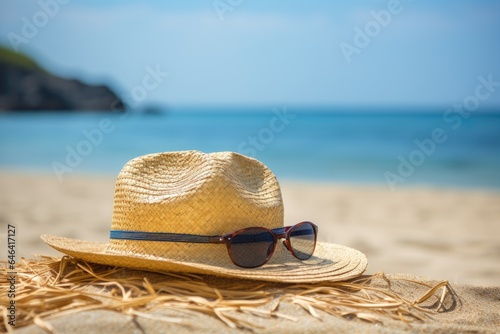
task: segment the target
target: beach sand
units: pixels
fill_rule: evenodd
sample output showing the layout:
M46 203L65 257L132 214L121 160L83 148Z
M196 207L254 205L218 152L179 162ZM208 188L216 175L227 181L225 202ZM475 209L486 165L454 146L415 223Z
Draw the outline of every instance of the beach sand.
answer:
M465 305L472 305L474 315L494 306L500 314L500 192L481 190L436 189L425 187L402 187L394 191L382 186L356 186L325 183L311 183L281 180L285 209L286 225L305 220L313 221L320 227L319 240L342 244L358 249L367 255L369 264L366 274L372 274L381 271L392 274L400 273L428 277L434 280L447 280L463 294ZM35 254L61 256L58 252L45 245L40 239L42 233L101 242L107 242L113 206L114 177L69 175L61 183L51 174L35 174L2 171L0 175L0 220L2 228L0 232L0 259L7 260L7 250L5 245L8 223L16 226L16 252L18 260L22 257L30 258ZM490 329L500 326L500 316L482 320L478 318L464 324L481 323ZM88 317L105 317L110 312L100 311ZM342 318L331 324L343 327ZM87 316L82 315L78 321L86 322ZM397 326L389 328L387 332L395 332ZM114 319L119 322L121 316L117 314ZM371 330L367 326L359 331ZM490 304L480 304L483 299ZM377 332L386 332L378 327Z
M489 286L500 286L500 192L420 188L402 188L393 192L385 187L351 186L344 185L304 183L280 181L285 207L285 223L290 225L303 220L309 220L320 226L319 240L346 245L358 249L367 255L369 263L367 272L406 273L448 280L452 283L459 283ZM61 184L55 176L0 172L0 221L4 227L0 231L0 243L6 242L7 224L15 224L17 231L17 255L28 258L35 254L50 255L61 255L46 245L39 239L42 233L87 240L107 242L113 208L114 178L93 176L67 176ZM0 258L5 258L7 254L0 254Z

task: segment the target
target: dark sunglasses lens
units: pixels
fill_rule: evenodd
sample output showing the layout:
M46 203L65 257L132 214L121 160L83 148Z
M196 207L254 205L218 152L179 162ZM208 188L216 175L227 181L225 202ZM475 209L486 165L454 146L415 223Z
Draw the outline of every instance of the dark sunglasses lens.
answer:
M250 228L245 230L244 230L231 238L230 242L231 254L234 263L242 267L251 268L263 265L268 259L274 248L274 239L272 234L268 230L257 228Z
M294 227L289 233L289 240L295 256L301 260L305 260L311 257L314 251L315 247L316 233L315 229L313 225L309 223L305 223Z

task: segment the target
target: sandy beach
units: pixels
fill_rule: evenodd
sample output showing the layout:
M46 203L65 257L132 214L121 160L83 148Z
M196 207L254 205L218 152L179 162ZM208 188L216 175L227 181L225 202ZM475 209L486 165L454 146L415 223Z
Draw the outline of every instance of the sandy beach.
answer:
M394 192L383 187L330 184L319 184L282 180L281 184L285 207L286 224L310 219L320 227L319 239L323 241L338 243L357 248L367 255L369 264L366 274L382 272L392 275L399 273L430 282L448 280L461 300L453 308L453 312L438 313L432 322L414 327L392 320L384 323L388 327L348 321L329 315L322 321L312 318L292 328L288 332L315 332L341 328L344 332L439 332L445 329L457 332L476 330L493 333L500 321L498 312L500 265L500 224L500 194L493 191L419 188L402 188ZM61 184L54 175L2 171L0 175L0 220L3 226L0 232L0 242L5 243L8 223L16 227L16 249L18 260L22 257L30 258L35 254L61 256L39 239L42 233L102 242L107 242L113 206L114 178L106 176L69 176ZM98 331L136 333L137 323L125 315L106 311L91 311L51 321L58 332L79 332ZM163 331L167 328L182 332L193 332L190 328L143 319L141 324L151 332ZM229 329L223 323L206 315L194 312L187 318L195 322L199 320L210 324L213 333ZM262 320L267 333L290 325L288 320L269 319ZM292 317L306 315L302 308L285 303L279 308ZM44 332L33 325L23 328L20 332ZM8 258L6 251L1 260Z
M492 191L419 188L402 188L395 191L381 187L304 183L281 180L281 184L285 207L285 219L287 224L307 220L314 222L320 227L319 240L350 246L364 252L368 258L368 274L379 272L413 274L456 283L486 286L500 286L500 194ZM57 252L39 240L42 233L102 242L107 242L113 206L114 178L102 176L68 176L61 184L54 175L23 174L15 172L1 172L0 177L0 220L4 227L0 232L1 243L6 240L7 224L15 224L17 231L17 256L29 258L36 254L59 256Z

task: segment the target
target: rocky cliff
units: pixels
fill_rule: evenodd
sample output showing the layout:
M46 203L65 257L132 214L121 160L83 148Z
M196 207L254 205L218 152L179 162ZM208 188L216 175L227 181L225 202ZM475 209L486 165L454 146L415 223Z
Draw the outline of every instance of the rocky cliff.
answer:
M104 85L89 85L75 79L65 79L54 75L44 70L28 57L18 54L6 49L0 48L0 111L34 111L38 110L59 111L81 110L86 111L119 111L125 109L125 105L113 92L110 88Z

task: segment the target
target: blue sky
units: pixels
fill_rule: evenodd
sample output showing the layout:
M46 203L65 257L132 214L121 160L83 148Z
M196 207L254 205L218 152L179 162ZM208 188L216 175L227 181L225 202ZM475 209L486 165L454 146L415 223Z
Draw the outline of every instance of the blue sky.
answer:
M500 1L456 1L401 0L398 6L391 5L391 1L259 1L218 0L190 1L100 1L58 0L24 1L5 0L0 3L0 43L9 46L14 35L26 38L17 45L20 51L35 56L43 66L56 73L68 77L77 77L91 83L103 82L109 84L120 94L126 94L142 83L150 68L168 72L168 76L148 92L142 103L164 103L170 105L307 105L374 106L397 105L447 107L473 93L479 83L478 77L491 75L494 81L500 82ZM481 107L493 106L500 107L500 87L486 100L481 102ZM22 34L26 20L34 24L39 20L36 34L27 38ZM369 42L356 45L356 30L366 32L371 27ZM358 49L347 58L340 46L348 44ZM375 18L374 13L391 13L381 25ZM214 4L227 10L222 14L216 10ZM41 13L47 5L52 16Z

